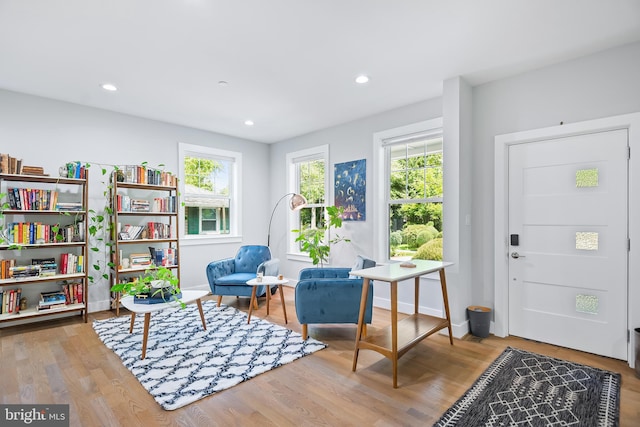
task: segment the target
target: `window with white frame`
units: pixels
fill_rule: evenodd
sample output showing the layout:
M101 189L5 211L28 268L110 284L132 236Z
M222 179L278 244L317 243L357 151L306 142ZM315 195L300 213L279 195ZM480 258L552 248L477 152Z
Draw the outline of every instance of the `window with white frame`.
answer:
M184 236L226 237L239 235L240 201L238 195L240 191L240 185L239 180L242 157L241 153L181 143L179 147L181 168L181 197L184 207Z
M443 142L441 120L434 120L396 129L386 133L376 134L381 167L378 182L383 191L385 209L382 221L379 225L380 247L378 251L383 259L404 260L414 258L421 259L442 260L443 202Z
M289 191L300 194L306 198L308 204L300 210L290 213L289 229L306 230L310 228L323 227L324 223L326 202L328 198L328 145L295 152L287 154ZM295 241L296 235L290 234L288 253L300 253L299 243Z

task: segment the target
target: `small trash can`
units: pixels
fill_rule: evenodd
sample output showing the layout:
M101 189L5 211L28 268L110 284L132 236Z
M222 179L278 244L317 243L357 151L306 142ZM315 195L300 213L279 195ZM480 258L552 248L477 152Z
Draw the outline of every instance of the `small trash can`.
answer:
M491 313L491 309L487 307L479 306L469 306L467 309L470 325L470 330L471 334L477 337L484 338L488 337L490 328Z
M635 372L637 377L640 378L640 328L635 328L634 332L635 350Z

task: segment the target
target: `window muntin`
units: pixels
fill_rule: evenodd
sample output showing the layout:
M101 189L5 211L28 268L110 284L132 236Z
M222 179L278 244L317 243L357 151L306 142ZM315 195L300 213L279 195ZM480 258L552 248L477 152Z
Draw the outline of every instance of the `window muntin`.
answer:
M219 236L233 236L238 234L240 227L238 223L240 216L239 208L240 204L237 196L239 190L238 176L240 176L241 154L212 148L181 144L180 148L182 168L182 199L184 207L184 236L194 237L199 236L214 237Z
M287 154L288 174L288 191L303 195L307 201L307 205L298 211L288 213L288 230L296 229L301 230L324 226L324 209L329 198L328 157L328 145L316 147ZM289 254L301 254L299 241L295 243L296 233L289 233L288 250ZM308 261L308 255L300 258Z
M393 142L385 145L389 180L386 186L389 224L388 231L388 250L387 254L390 259L409 259L415 257L425 259L442 259L442 215L443 185L442 138L441 133L420 138L411 138L406 141Z

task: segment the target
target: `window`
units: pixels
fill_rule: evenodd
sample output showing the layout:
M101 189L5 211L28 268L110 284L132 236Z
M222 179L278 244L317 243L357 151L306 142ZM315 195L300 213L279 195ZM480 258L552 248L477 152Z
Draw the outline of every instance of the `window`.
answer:
M376 188L380 188L379 194L381 205L385 207L383 218L378 222L376 239L379 243L378 251L380 259L404 260L413 258L437 260L442 260L443 200L443 144L441 120L433 120L376 134L375 139L377 155L373 163L379 165L379 173L376 179Z
M190 237L200 236L221 238L220 237L239 236L240 225L238 219L240 218L239 181L241 162L241 153L185 144L180 144L181 176L181 198L184 205L184 231L183 236Z
M302 230L324 226L324 210L328 196L328 145L287 154L289 191L303 195L307 201L307 205L299 211L290 213L289 230L294 229ZM295 242L296 237L292 232L289 241L289 253L300 253L299 243ZM309 259L306 255L303 259Z

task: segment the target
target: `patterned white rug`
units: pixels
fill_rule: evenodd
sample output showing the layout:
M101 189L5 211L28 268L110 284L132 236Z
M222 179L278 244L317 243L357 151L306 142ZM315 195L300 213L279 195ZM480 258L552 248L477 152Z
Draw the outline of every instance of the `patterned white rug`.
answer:
M203 309L208 330L203 330L196 304L190 304L184 309L176 308L152 313L145 360L140 360L142 343L143 315L137 315L133 333L129 334L130 316L124 316L92 322L94 329L104 344L118 355L124 364L138 379L143 386L165 410L174 410L214 393L231 387L258 375L324 348L326 344L310 338L304 342L300 334L253 316L250 324L247 324L247 314L224 305L218 308L214 301L203 301Z

